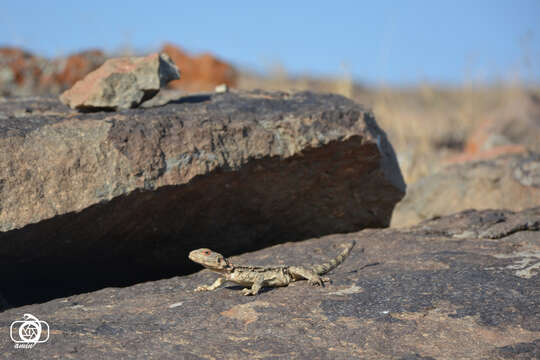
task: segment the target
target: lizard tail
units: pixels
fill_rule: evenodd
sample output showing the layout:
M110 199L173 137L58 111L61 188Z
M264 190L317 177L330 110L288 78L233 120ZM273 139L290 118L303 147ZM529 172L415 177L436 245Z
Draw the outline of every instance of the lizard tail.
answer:
M322 275L332 270L342 263L347 257L357 242L353 240L352 243L347 246L343 251L343 252L338 255L338 256L327 263L312 266L312 270L315 272L319 275Z

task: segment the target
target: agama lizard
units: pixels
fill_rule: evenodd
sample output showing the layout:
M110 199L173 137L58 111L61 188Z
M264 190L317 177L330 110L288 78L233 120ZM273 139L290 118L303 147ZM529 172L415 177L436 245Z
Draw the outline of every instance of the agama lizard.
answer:
M324 282L330 279L320 276L335 268L344 261L351 251L355 244L354 240L338 256L327 263L308 267L300 266L289 266L281 265L268 267L250 266L241 266L235 265L218 253L206 248L197 249L189 253L189 259L215 272L222 274L212 285L205 285L197 287L194 291L205 291L214 290L227 281L234 282L243 286L249 287L242 290L243 295L257 295L262 287L273 287L286 286L298 280L307 279L309 284L323 286Z

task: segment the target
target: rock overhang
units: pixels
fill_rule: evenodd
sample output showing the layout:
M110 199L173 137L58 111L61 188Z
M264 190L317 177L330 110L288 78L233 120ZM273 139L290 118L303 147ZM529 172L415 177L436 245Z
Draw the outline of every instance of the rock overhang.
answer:
M0 259L10 273L34 263L29 272L22 271L20 279L31 279L34 267L50 268L42 273L49 283L80 263L84 267L70 275L72 281L101 278L105 284L129 283L181 273L195 269L187 262L186 253L196 247L209 246L228 255L287 241L293 241L334 233L352 232L367 227L387 227L394 206L403 196L405 187L391 146L371 113L352 101L339 96L309 93L272 93L256 91L187 97L161 107L86 114L73 113L53 100L0 104L9 117L0 120L0 145L2 149L0 175Z

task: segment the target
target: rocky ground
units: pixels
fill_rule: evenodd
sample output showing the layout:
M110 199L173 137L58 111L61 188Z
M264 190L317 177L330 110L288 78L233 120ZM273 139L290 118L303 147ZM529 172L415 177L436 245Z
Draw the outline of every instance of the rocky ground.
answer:
M55 299L45 303L25 306L0 312L0 356L11 359L41 358L78 359L126 358L193 359L293 359L535 359L540 355L540 290L537 273L540 262L540 207L519 213L504 211L469 211L425 222L407 229L368 230L279 245L232 258L232 262L258 265L318 263L340 252L340 244L356 240L357 244L349 258L329 275L333 282L322 288L310 286L304 281L282 288L268 289L256 297L243 297L238 286L227 286L212 292L193 292L194 287L212 282L217 275L206 270L195 274L139 284L124 288L107 288L94 292ZM30 313L47 322L51 328L49 341L27 350L15 349L8 333L11 322L20 318L25 313Z
M0 227L0 358L109 358L400 359L531 359L540 357L540 288L538 280L540 265L540 93L533 87L454 90L422 88L410 90L364 89L347 80L265 78L244 73L210 55L191 56L172 44L162 47L180 69L182 77L139 108L85 113L69 109L58 100L58 95L108 58L101 51L88 51L61 59L47 60L18 49L0 49ZM233 262L258 265L319 263L340 252L340 244L357 240L357 245L346 262L329 274L333 282L322 288L299 282L284 288L266 289L257 297L242 297L239 286L228 286L211 293L193 293L194 287L211 283L216 276L186 259L190 249L206 246L232 257ZM49 340L30 349L16 349L9 333L13 321L20 320L29 313L50 324ZM246 90L255 87L270 89L304 88L342 93L348 97L314 92ZM234 88L229 92L213 92L220 83Z

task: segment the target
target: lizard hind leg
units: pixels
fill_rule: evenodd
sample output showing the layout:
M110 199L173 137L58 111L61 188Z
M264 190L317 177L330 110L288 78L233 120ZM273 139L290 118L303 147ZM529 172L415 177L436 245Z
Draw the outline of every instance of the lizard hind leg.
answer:
M310 269L303 267L297 266L293 266L288 269L291 275L295 280L302 279L306 279L310 285L315 285L324 286L324 281L328 282L330 279L321 277L314 271Z
M254 281L251 287L252 288L246 288L242 289L242 294L246 296L255 295L257 295L261 289L264 285L264 279L262 276L258 276Z

